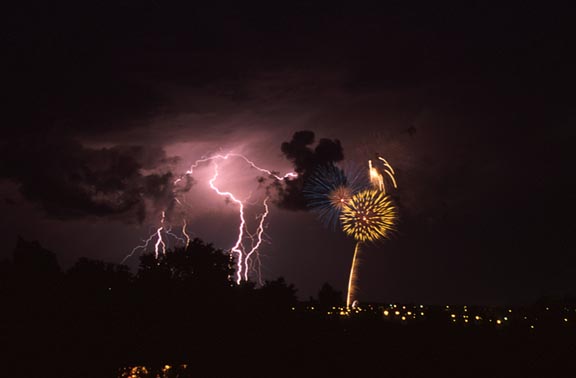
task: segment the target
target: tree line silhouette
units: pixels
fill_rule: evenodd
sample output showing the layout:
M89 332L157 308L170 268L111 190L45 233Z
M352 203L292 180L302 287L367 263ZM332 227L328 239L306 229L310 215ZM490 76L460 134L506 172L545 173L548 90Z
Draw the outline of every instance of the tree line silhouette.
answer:
M164 364L168 362L188 361L191 355L206 355L207 351L220 354L238 354L234 358L252 358L253 350L268 340L279 340L295 329L293 308L297 303L296 288L281 277L264 283L260 288L251 282L234 285L230 278L234 275L233 263L228 255L199 239L192 240L186 248L176 248L156 257L152 254L141 255L137 271L133 274L127 266L82 257L66 271L62 270L54 253L43 248L36 242L29 242L19 238L12 259L0 262L0 292L3 309L0 313L2 343L7 347L2 356L6 366L23 366L33 376L49 369L64 370L71 376L84 376L87 366L97 365L96 371L137 364ZM341 305L341 294L326 284L319 294L323 306ZM13 374L24 373L18 368Z
M147 366L150 373L141 377L223 377L388 376L426 377L439 375L480 377L493 376L560 376L570 369L567 363L576 349L574 332L563 328L554 333L542 333L513 329L499 330L494 327L454 327L441 320L434 320L435 312L430 309L429 320L408 326L384 321L379 313L367 313L358 317L326 316L329 309L342 304L342 294L325 283L316 297L305 303L298 302L295 287L281 278L266 282L260 287L249 281L236 286L230 279L235 270L229 255L197 238L186 248L177 248L157 257L151 254L142 254L137 271L133 272L126 266L82 257L67 270L62 270L54 253L43 248L37 243L19 239L12 258L0 262L0 377L119 377L120 368L132 366ZM173 369L174 374L162 373L164 365L179 366L186 364L186 369ZM304 307L315 307L317 311L299 311ZM554 305L546 301L544 309Z

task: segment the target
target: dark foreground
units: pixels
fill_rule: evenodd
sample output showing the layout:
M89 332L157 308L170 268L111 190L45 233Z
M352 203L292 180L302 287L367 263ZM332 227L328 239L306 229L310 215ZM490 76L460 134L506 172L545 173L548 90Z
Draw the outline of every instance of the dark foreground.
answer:
M340 307L341 295L325 285L314 300L304 304L297 301L294 287L283 280L267 281L260 288L251 283L231 284L230 277L233 273L229 256L196 238L187 248L168 252L162 256L143 255L137 272L133 275L126 267L83 258L65 272L60 269L54 254L41 248L37 243L19 242L12 260L0 262L0 377L12 378L27 377L91 378L280 377L574 377L573 358L576 354L576 304L573 300L545 301L526 308L497 308L466 306L428 306L420 304L363 304L361 308L352 310Z
M346 316L328 317L306 313L276 314L261 319L254 313L249 317L239 315L209 319L177 330L171 323L152 323L144 333L118 332L112 337L96 324L90 329L78 329L78 333L56 328L43 327L3 343L3 377L205 377L360 377L575 377L576 371L572 363L576 352L575 333L573 327L549 326L533 329L512 325L502 328L486 325L455 325L438 321L423 321L406 324L375 318L363 318Z

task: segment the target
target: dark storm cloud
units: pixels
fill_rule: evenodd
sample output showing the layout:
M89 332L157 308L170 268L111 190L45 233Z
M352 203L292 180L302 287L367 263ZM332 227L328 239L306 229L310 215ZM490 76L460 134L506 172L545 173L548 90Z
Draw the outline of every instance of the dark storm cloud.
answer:
M143 220L150 207L169 207L173 191L187 191L191 182L182 182L178 188L172 188L174 179L168 168L174 161L166 157L164 151L156 147L132 146L138 142L106 141L107 145L117 145L110 148L89 148L86 141L96 136L105 138L111 131L134 128L161 104L161 99L153 85L132 73L134 67L123 64L125 54L119 54L115 44L106 42L98 37L106 34L95 13L83 13L75 17L68 17L58 9L50 7L44 12L13 10L10 21L5 24L0 39L7 55L3 63L4 78L0 98L4 105L3 138L0 148L1 167L0 178L7 178L17 183L23 196L40 207L48 216L61 219L114 216L128 221Z
M333 140L324 138L320 139L314 149L311 148L315 141L315 134L311 131L297 131L293 136L291 141L282 143L281 148L282 153L293 163L295 170L298 175L297 179L286 181L285 186L277 186L279 193L278 205L283 208L291 210L304 210L308 207L302 193L302 189L305 182L314 169L320 165L340 161L344 159L343 149L339 140Z
M3 137L9 137L42 133L72 136L81 140L84 136L127 127L146 116L161 103L161 98L148 82L134 74L135 68L124 63L126 53L119 53L113 44L97 38L104 35L102 14L85 10L71 18L62 4L42 8L30 3L30 7L9 7L6 11L7 18L0 29L0 45L3 51L2 70L2 87L0 91L0 100L3 105Z
M147 203L155 207L169 207L173 200L174 186L174 177L168 169L170 165L175 163L175 159L167 157L162 149L137 146L119 146L97 149L87 148L70 139L59 140L19 139L3 145L0 150L2 176L19 184L19 189L25 198L41 207L48 216L60 219L82 218L93 216L102 217L115 216L126 221L143 220L148 210ZM186 191L191 187L191 180L177 187L178 191Z

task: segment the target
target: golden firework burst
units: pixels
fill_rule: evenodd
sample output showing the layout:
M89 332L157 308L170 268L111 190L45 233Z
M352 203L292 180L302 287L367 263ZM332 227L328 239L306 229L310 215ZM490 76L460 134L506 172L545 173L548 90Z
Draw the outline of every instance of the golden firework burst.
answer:
M348 202L343 205L342 211L340 217L343 231L348 235L354 237L358 242L375 241L382 238L388 238L390 232L394 230L394 226L397 218L397 211L389 196L379 190L369 189L360 192L353 196Z

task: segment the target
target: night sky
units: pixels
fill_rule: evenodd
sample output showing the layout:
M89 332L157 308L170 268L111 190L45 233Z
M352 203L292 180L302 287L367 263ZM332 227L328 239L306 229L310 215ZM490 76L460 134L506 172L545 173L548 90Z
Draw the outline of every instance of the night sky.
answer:
M317 143L323 138L341 145L345 161L365 164L379 153L395 167L399 188L392 193L401 213L397 231L391 239L365 247L359 269L359 301L437 303L526 304L546 295L576 295L575 210L574 159L574 62L570 60L572 21L569 9L524 3L501 5L392 1L380 6L337 5L332 2L201 2L185 5L157 0L101 2L48 2L42 6L13 4L3 11L0 44L2 51L2 137L0 141L0 258L10 257L19 235L56 252L64 269L82 256L118 263L158 225L162 210L169 208L173 223L186 216L191 233L225 250L233 246L238 219L237 208L207 188L208 171L200 170L187 187L179 187L189 207L175 208L172 182L202 156L227 152L242 153L262 167L285 174L295 168L280 147L301 130L313 131ZM355 241L324 226L313 213L291 203L244 165L231 161L223 187L257 199L268 191L274 198L266 228L269 242L261 248L262 273L265 280L283 276L297 287L300 300L316 295L324 281L345 292ZM126 262L136 268L137 255Z

